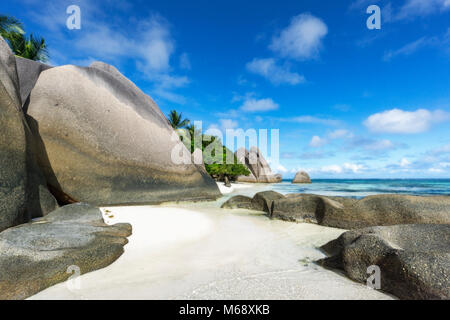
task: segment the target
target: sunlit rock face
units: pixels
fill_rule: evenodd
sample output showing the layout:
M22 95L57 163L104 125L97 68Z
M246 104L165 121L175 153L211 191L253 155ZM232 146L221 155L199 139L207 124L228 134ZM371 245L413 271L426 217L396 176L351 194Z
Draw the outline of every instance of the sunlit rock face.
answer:
M217 186L207 173L192 163L190 154L180 141L156 103L113 67L103 63L97 62L86 68L68 65L54 68L42 72L29 97L28 114L33 131L41 139L42 147L38 158L54 194L67 202L81 201L99 205L112 204L126 204L157 203L166 201L215 199L221 195Z

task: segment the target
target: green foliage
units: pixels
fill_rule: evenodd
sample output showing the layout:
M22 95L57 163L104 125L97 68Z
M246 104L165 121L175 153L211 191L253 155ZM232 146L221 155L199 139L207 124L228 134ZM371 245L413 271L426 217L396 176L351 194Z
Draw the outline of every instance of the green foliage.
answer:
M220 179L218 180L224 180L225 177L232 179L240 175L249 176L250 172L247 167L242 164L238 163L236 156L228 149L224 146L222 146L222 157L223 163L219 163L205 164L206 171L212 176ZM228 159L233 159L233 163L227 164L226 160L228 156Z
M175 110L171 110L168 115L168 119L170 124L174 129L178 129L185 128L189 125L190 121L189 119L183 119L182 117L182 113L179 113Z
M35 61L47 62L49 57L47 47L44 39L40 37L35 37L32 33L28 36L26 36L21 22L13 17L2 15L0 15L0 34L8 43L11 49L15 55Z

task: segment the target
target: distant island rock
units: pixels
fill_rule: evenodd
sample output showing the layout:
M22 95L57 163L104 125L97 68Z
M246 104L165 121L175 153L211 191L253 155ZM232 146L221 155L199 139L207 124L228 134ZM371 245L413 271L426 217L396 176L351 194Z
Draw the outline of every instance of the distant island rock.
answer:
M239 148L235 153L238 162L244 165L248 168L250 172L250 176L238 176L235 180L239 182L260 183L277 183L282 181L282 176L279 174L274 174L271 169L269 165L258 148L256 147L251 147L249 152L246 148Z
M307 172L302 170L302 171L297 172L297 173L292 181L292 183L305 184L310 184L311 182L311 180Z

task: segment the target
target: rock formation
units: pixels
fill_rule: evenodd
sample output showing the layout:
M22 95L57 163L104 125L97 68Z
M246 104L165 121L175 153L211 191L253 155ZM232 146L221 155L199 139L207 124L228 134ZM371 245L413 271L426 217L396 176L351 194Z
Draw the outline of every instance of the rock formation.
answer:
M368 277L367 268L373 265L380 267L381 290L392 294L401 299L450 299L450 225L417 224L364 228L347 232L336 239L321 247L330 257L317 262L326 267L344 270L351 279L361 282L366 283Z
M270 202L267 206L253 205L252 209L267 212L273 218L295 222L309 222L331 227L346 229L354 229L375 226L406 224L450 224L450 197L444 196L434 196L426 197L403 195L379 195L369 196L359 200L340 197L329 197L307 194L293 194L272 196L273 191L270 191ZM262 192L254 196L264 195L269 192ZM228 202L234 202L233 197Z
M6 42L0 36L0 231L5 229L28 221L33 217L39 217L57 208L57 203L47 189L45 180L35 160L35 144L23 113L15 58Z
M87 69L68 65L49 69L41 73L29 97L28 113L34 134L41 139L42 145L38 160L54 193L67 202L81 201L97 205L114 204L157 203L165 201L214 199L221 196L217 186L207 173L191 163L190 154L186 149L184 153L178 151L185 148L154 101L140 90L112 66L97 62ZM189 155L189 159L184 159L180 154Z
M285 199L285 196L281 194L274 191L263 191L255 194L253 198L250 198L245 196L239 195L231 198L224 203L220 208L237 209L246 209L258 211L263 211L270 215L272 214L273 204L276 200Z
M235 154L238 162L244 164L251 172L249 176L237 176L236 181L240 182L263 183L276 183L281 182L282 176L278 174L273 174L273 173L269 165L257 147L251 147L249 152L247 149L243 148L238 149Z
M68 271L68 267L75 266L82 274L105 267L117 259L124 252L123 247L127 242L127 238L131 233L131 226L127 224L106 225L103 221L101 210L82 203L65 206L60 208L38 221L10 228L0 233L0 299L23 299L57 283L67 280L74 270Z
M295 176L292 182L292 183L305 184L310 184L311 182L311 180L307 172L303 171L299 171Z

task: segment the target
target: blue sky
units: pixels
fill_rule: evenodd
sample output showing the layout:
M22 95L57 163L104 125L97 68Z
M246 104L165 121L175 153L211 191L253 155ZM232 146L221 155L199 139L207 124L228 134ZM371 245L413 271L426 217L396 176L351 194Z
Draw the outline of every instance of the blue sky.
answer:
M132 1L125 3L114 1L57 1L13 0L2 3L1 12L12 15L23 21L27 30L43 36L47 41L53 65L73 64L85 66L98 59L115 66L155 100L166 114L170 109L177 109L190 119L203 121L203 128L280 129L280 160L273 168L288 178L301 168L306 169L313 178L450 178L450 0L412 0L390 1L365 0L343 1L156 1ZM81 30L68 30L66 26L66 7L76 3L81 9ZM366 8L373 4L380 6L382 22L380 30L368 30Z

